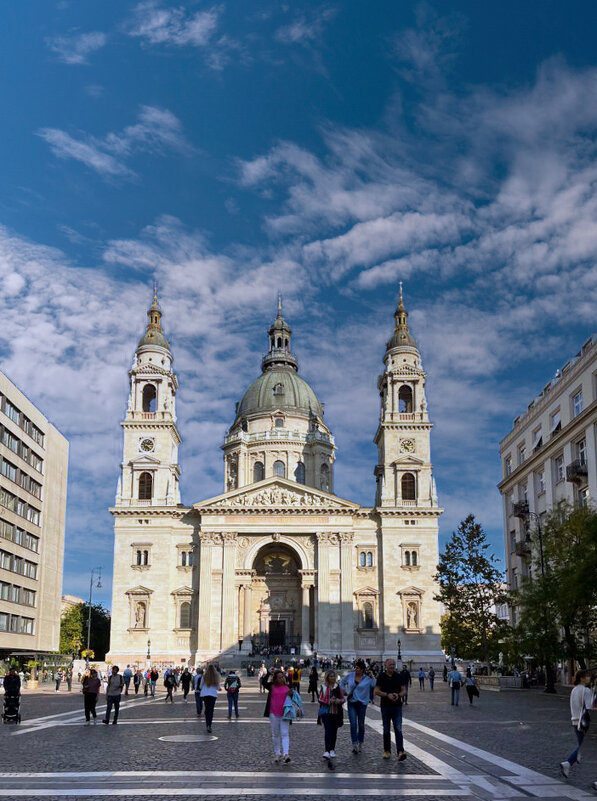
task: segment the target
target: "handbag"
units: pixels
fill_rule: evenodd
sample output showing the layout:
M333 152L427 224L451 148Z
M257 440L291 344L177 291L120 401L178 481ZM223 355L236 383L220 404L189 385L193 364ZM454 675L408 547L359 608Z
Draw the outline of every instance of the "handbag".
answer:
M589 711L583 704L583 710L579 719L577 728L580 732L584 733L588 732L590 725L591 720Z

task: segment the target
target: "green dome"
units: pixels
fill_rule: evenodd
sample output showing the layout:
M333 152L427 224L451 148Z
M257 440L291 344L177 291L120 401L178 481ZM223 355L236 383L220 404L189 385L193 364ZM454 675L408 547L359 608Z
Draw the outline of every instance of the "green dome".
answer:
M269 367L257 380L252 383L245 393L237 409L237 418L251 416L260 412L271 412L277 409L292 411L298 410L307 414L312 413L323 419L323 409L311 387L292 368L276 367Z
M161 330L153 329L149 328L139 342L139 347L146 345L159 346L169 350L169 344L165 338Z

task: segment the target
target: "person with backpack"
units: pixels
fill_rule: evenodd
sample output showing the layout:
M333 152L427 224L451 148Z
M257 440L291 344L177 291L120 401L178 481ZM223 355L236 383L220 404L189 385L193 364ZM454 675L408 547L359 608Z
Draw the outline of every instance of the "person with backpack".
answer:
M112 708L114 708L114 715L113 724L116 725L117 723L122 692L124 685L124 681L122 675L120 675L118 666L113 666L111 675L109 677L106 690L107 702L105 717L102 722L109 725Z
M427 674L429 682L430 690L430 691L434 692L434 685L435 673L434 669L431 665Z
M129 688L130 684L133 674L129 664L123 672L123 677L125 688L125 695L129 695Z
M238 705L238 701L241 684L240 678L232 668L226 677L224 684L224 688L227 694L228 708L228 720L231 720L233 707L234 709L236 719L239 719Z
M164 686L166 690L167 694L164 702L168 702L168 700L172 703L174 703L173 696L173 691L175 687L175 679L172 671L167 670L164 675Z
M183 699L184 703L188 703L187 698L190 690L192 679L192 675L189 670L186 666L180 676L180 683L182 687L183 691Z
M354 670L343 678L340 682L340 686L346 696L347 708L351 731L352 751L356 754L360 753L364 741L365 731L365 719L368 705L375 687L375 681L371 675L366 673L365 662L361 659L356 659L354 666Z
M425 689L425 684L426 674L424 669L421 665L418 672L419 686L420 691L424 691Z
M345 699L344 693L337 682L337 675L335 669L330 669L325 673L324 684L320 687L319 696L319 711L318 720L324 728L325 751L322 758L333 761L336 755L335 750L338 728L343 725L343 706ZM328 762L328 767L333 770L334 762Z
M571 722L578 745L560 765L560 770L563 776L568 778L571 766L580 761L580 749L590 725L590 715L589 711L595 704L595 696L590 687L591 681L590 671L585 670L578 670L575 675L574 686L570 695L570 704Z
M459 696L462 683L462 676L455 666L448 674L447 678L451 691L451 705L459 706Z

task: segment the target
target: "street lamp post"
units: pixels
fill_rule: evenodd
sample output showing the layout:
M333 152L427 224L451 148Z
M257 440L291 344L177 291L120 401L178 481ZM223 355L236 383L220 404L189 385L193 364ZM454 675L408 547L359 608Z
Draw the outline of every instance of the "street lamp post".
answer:
M397 641L397 657L399 662L401 662L402 658L401 651L401 641L399 638Z
M148 663L151 659L150 654L151 643L150 639L148 639L147 644L147 657Z
M96 589L102 589L101 578L101 567L91 569L90 574L90 580L89 603L88 616L87 639L87 649L86 660L87 668L89 665L89 654L90 648L91 628L92 606L92 594L95 574L97 574L97 578Z

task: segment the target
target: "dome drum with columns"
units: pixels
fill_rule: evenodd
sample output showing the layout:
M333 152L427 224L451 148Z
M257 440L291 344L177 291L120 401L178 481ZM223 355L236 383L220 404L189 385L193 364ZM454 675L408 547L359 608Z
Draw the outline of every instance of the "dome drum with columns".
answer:
M401 289L394 333L384 356L385 370L380 378L381 414L375 439L379 451L374 506L368 508L334 494L335 443L316 393L298 373L298 362L291 350L291 330L283 316L281 302L268 334L268 351L262 361L261 372L237 405L235 419L224 440L224 490L221 495L185 507L180 503L178 453L180 441L175 414L176 377L172 371L172 354L161 327L161 313L156 295L148 314L148 327L135 354L124 431L124 452L115 506L115 552L110 659L131 664L194 664L216 657L233 661L268 648L305 655L311 652L379 657L395 655L399 638L404 658L440 664L439 613L433 576L438 560L438 507L429 454L430 425L425 399L425 377L416 343L408 329Z

